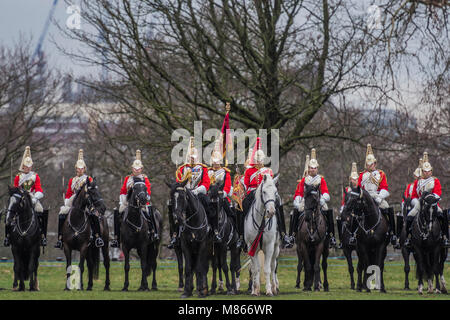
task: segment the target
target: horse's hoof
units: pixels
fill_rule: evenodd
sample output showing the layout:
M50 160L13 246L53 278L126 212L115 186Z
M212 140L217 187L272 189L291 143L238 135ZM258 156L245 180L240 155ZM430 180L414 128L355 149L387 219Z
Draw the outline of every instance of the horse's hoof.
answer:
M66 287L65 289L64 287L64 291L70 291L70 289Z
M111 291L110 287L109 286L105 286L104 289L104 291Z
M86 291L92 291L92 287L87 287Z
M236 292L233 290L229 290L228 292L227 290L227 295L236 295Z
M185 287L180 287L176 290L179 292L183 292L184 288Z
M296 289L300 289L300 285L297 284L295 287Z
M441 294L441 291L440 290L436 288L435 291L436 294Z
M268 292L267 291L266 296L273 297L274 296L272 292Z
M315 288L314 291L316 292L320 292L320 289L319 288Z
M311 288L304 288L303 291L312 291Z
M371 293L371 290L369 289L364 290L367 292L365 293Z
M128 288L124 287L124 289L123 287L121 291L128 291Z
M412 290L408 287L405 287L404 290L408 290L406 291Z
M327 286L325 289L324 287L324 292L329 292L329 288Z
M357 288L356 291L358 292L362 292L362 289L361 288Z
M211 289L210 292L211 295L215 295L216 293L216 289Z
M183 299L190 297L192 295L185 293L184 292L181 296L182 300Z
M379 292L383 293L387 293L386 289L383 288L379 290L381 291Z
M154 291L158 291L158 289L159 288L155 287L152 286L151 290Z

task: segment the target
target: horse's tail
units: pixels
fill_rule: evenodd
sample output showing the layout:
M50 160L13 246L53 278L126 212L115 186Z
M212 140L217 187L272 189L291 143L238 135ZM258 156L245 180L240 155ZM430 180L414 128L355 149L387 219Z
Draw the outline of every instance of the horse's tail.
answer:
M92 245L90 245L88 251L88 259L90 259L92 263L93 273L93 278L94 280L98 280L99 279L99 275L100 255L100 248L98 248Z

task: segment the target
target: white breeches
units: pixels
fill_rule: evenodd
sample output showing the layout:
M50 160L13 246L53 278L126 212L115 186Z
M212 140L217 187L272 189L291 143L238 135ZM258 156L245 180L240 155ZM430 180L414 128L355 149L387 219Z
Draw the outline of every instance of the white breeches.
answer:
M37 200L34 206L34 208L35 212L42 213L43 213L43 207L39 200Z
M420 203L418 200L415 204L415 205L408 214L408 216L410 216L414 217L419 213L421 208ZM438 213L442 213L443 212L441 208L438 205L437 209Z
M303 212L304 210L304 199L302 199L299 204L297 208L300 211L298 212ZM328 210L328 207L326 202L322 207L321 205L321 209L325 211Z

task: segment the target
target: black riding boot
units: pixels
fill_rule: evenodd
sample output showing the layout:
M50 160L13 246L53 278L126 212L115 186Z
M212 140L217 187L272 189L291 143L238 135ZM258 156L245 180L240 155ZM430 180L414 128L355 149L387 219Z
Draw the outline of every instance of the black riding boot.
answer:
M98 249L99 248L104 246L104 243L100 235L100 219L97 215L93 214L91 214L90 213L89 218L91 225L93 235L94 233L95 241L95 245Z
M324 211L326 217L327 223L327 232L330 238L329 248L330 247L336 247L336 240L334 235L335 231L334 230L334 226L333 209L329 209L329 210Z
M236 244L237 248L241 248L244 246L243 231L243 220L244 222L243 216L243 212L239 210L235 209L236 219L236 225L239 238Z
M168 204L168 211L169 223L170 239L170 243L167 245L168 249L173 249L175 246L177 242L178 236L178 232L177 223L174 218L173 213L173 208L172 204Z
M442 241L442 245L444 248L448 248L450 246L449 243L449 235L448 220L448 216L446 211L443 211L439 216L439 218L441 226L441 230L443 237Z
M153 209L151 205L149 205L148 207L147 205L148 211L148 215L147 219L149 220L152 225L152 229L153 235L152 234L153 241L158 241L159 239L159 235L157 231L157 226L156 221L154 215Z
M4 245L5 247L9 247L10 246L10 242L9 239L11 227L9 223L7 221L5 224L5 234Z
M41 233L41 246L45 247L46 245L47 247L47 241L46 237L47 231L48 213L48 210L45 210L41 213L39 213L37 214L39 222Z
M56 245L53 247L61 249L63 248L62 235L62 228L67 216L67 214L60 214L58 217L58 239Z
M401 213L397 213L396 229L396 233L397 239L400 239L403 227L404 222L404 218L402 214ZM399 249L401 248L399 240L396 245L394 247L395 249Z
M338 215L336 218L337 227L338 229L339 243L338 248L341 249L342 249L342 221L340 216Z
M219 219L217 214L213 214L211 213L208 217L210 221L210 224L214 232L214 242L219 243L221 243L222 239L218 232L219 228L218 223L219 225Z
M276 209L277 224L279 229L281 241L282 241L282 248L285 248L292 245L291 244L290 238L286 233L286 228L284 216L284 212L283 205L279 205Z
M411 227L414 220L414 217L411 216L407 216L406 219L406 235L405 244L404 242L405 247L410 248L411 248L410 236L411 234Z
M286 247L288 248L292 248L295 241L296 234L298 230L298 223L300 212L296 209L295 208L292 212L291 216L290 214L290 219L289 232L290 242L289 246Z
M388 207L387 211L389 218L389 222L392 235L391 238L391 243L394 247L397 243L397 240L395 222L394 211L392 207Z
M120 246L120 217L119 210L116 208L114 208L113 218L114 230L114 238L111 242L111 244L110 244L112 248L119 248Z

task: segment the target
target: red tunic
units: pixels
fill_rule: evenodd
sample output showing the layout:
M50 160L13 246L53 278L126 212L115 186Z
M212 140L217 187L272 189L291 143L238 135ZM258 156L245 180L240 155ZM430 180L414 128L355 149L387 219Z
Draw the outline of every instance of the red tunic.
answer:
M382 190L380 189L386 189L384 190L388 191L388 187L386 175L382 170L378 170L380 174L381 180L378 186L377 192L378 191ZM361 172L359 176L358 182L358 186L363 188L364 189L366 188L361 185L363 175L367 172L369 172L366 170L362 172Z
M435 178L434 179L434 186L432 192L440 197L441 197L442 192L441 185L439 179ZM418 199L422 194L422 192L421 191L418 195L417 188L419 180L416 180L414 183L413 189L411 197L413 199Z
M206 193L209 189L210 185L210 179L208 174L208 170L206 166L202 165L202 176L200 181L197 186L197 187L201 186L205 186L206 190ZM192 167L188 164L186 164L179 167L179 170L177 170L176 181L179 182L180 182L183 176L185 166L186 167Z
M124 180L124 182L120 191L120 195L127 195L128 191L127 185L128 179L132 176L127 176ZM147 191L148 195L151 195L151 185L149 181L148 177L145 176L144 180L145 182L146 188L147 186Z
M67 191L66 192L65 199L68 199L74 195L74 193L72 189L72 184L73 178L71 178L68 183ZM89 181L91 182L93 181L92 177L89 176Z
M404 193L404 197L405 199L410 198L412 197L412 193L413 191L410 192L411 187L413 187L415 183L412 183L408 184L406 188ZM404 199L402 199L402 203L404 203Z
M259 169L255 166L252 166L246 170L245 173L244 178L244 182L247 192L247 194L249 194L259 186L263 179L265 174L269 174L273 179L273 173L271 169L263 167L264 168Z
M301 180L298 184L294 195L294 199L298 196L304 197L304 193L305 177L301 179ZM320 187L320 191L321 195L325 194L326 193L330 194L329 193L326 182L323 176L321 178Z
M39 192L43 193L43 191L42 189L39 175L36 172L35 174L35 180L29 191L32 192ZM18 175L17 174L14 180L14 185L15 187L19 187L19 184L20 176Z
M343 199L342 197L341 207L345 205L345 193L343 193ZM345 187L347 188L345 189L347 193L351 191L352 190L350 186L347 186L349 187Z

